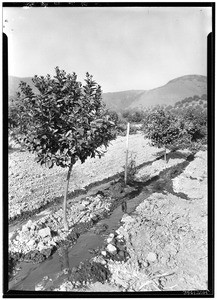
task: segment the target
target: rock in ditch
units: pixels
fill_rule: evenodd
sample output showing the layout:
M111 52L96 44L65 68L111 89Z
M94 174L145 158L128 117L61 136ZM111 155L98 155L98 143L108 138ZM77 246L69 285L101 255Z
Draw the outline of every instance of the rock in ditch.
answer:
M123 240L124 236L122 234L118 234L117 237L118 240Z
M108 237L106 241L107 241L107 245L108 244L112 243L113 239L113 237Z
M131 223L135 222L135 219L129 215L128 214L124 214L122 218L121 222L127 223Z
M106 256L106 251L102 250L104 251L101 251L101 254L104 256Z
M106 248L108 252L112 254L116 254L117 252L117 248L111 244L108 244Z
M41 236L43 238L49 236L51 236L51 231L49 227L45 227L47 228L40 229L38 232L39 236Z
M39 242L37 246L38 250L41 251L45 248L46 248L46 247L43 242Z
M26 245L29 247L31 247L35 245L35 240L33 239L34 240L30 240Z
M29 230L30 229L26 226L28 225L23 225L22 228L22 232L28 232Z
M31 228L32 224L32 221L30 219L26 224L27 227L30 228Z
M149 252L146 259L147 259L148 262L153 262L157 260L157 255L153 252Z

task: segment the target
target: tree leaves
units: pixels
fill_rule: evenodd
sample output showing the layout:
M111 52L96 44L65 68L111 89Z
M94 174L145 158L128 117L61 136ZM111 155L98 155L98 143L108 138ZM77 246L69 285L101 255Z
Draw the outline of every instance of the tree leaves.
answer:
M198 117L195 110L187 110L183 113L179 114L175 114L168 111L162 109L158 109L148 115L145 119L143 129L146 138L151 140L152 145L159 147L173 148L175 146L181 148L191 148L192 142L196 142L198 140L199 145L202 141L206 142L206 130L207 132L206 123L206 117L203 113ZM205 130L203 133L203 128ZM201 124L205 124L204 126Z
M49 160L45 162L45 166L49 168L50 170L52 168L54 164L52 160Z
M101 88L93 79L92 75L87 73L84 86L78 81L75 73L71 74L66 74L66 72L56 67L56 74L53 79L49 74L45 77L41 76L35 76L32 81L40 93L35 95L29 87L23 82L20 86L21 92L17 95L18 106L19 120L15 125L24 136L29 150L35 152L38 157L38 162L50 168L55 164L62 167L66 167L80 159L83 163L88 156L95 156L98 147L108 144L110 140L116 137L116 124L105 115L105 108L102 99L102 93Z

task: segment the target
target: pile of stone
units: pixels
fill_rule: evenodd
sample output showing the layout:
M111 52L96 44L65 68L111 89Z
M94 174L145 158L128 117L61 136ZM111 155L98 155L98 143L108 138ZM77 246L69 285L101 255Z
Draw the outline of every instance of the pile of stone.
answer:
M127 254L126 247L123 235L119 234L116 232L112 233L111 232L106 240L106 246L101 252L102 257L105 259L111 259L121 261L126 259L127 258Z
M30 220L20 228L9 234L9 251L12 255L15 253L20 253L24 259L28 256L28 260L34 260L34 257L41 253L45 252L44 259L51 255L61 242L67 240L68 237L73 242L77 237L75 233L73 236L73 226L79 223L97 222L95 221L100 218L101 214L108 212L112 204L110 198L105 198L100 195L87 197L78 203L72 204L68 207L67 216L69 227L72 231L66 232L63 227L63 210L61 209L47 215L34 222Z

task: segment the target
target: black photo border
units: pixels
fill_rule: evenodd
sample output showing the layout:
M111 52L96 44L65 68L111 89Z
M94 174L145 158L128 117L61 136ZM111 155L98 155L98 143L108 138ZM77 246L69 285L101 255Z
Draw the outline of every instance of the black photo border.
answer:
M3 110L2 114L3 126L3 171L2 175L3 181L3 241L3 272L2 276L3 280L3 298L93 298L108 298L112 297L119 298L170 298L208 298L214 298L214 292L214 208L214 193L215 149L215 2L78 2L2 2L2 11L4 7L21 7L25 6L34 7L99 7L212 7L212 31L207 38L207 47L208 51L207 62L207 90L208 112L208 289L205 291L173 291L151 292L63 292L41 291L16 291L7 289L9 280L8 275L8 46L7 37L3 32L3 53L2 57L3 73Z

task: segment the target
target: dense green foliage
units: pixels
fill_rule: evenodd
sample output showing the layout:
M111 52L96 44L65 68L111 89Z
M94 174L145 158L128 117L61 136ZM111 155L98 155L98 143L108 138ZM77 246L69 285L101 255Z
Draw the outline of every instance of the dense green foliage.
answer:
M197 150L198 149L203 145L207 143L207 110L202 107L198 105L199 106L193 107L191 107L181 110L178 114L179 119L182 121L184 129L185 129L186 135L188 137L182 147L184 146L193 149Z
M97 148L103 145L107 147L110 141L116 137L116 127L110 116L105 112L105 108L102 102L102 94L101 87L94 82L91 75L87 73L84 85L77 81L77 77L75 73L69 74L57 67L55 70L56 74L53 79L49 74L45 77L41 76L35 76L33 80L35 87L39 90L39 94L34 94L29 86L25 83L21 82L17 100L17 115L18 117L13 127L11 122L11 128L23 135L23 140L28 150L37 153L37 161L50 167L55 164L64 167L74 164L79 158L83 164L87 157L95 157L95 155L101 155L101 153Z
M108 109L105 111L105 115L106 113L114 123L117 124L119 120L119 117L117 112L113 110Z
M66 213L67 207L67 200L69 181L72 167L79 159L83 164L88 157L101 156L104 152L98 148L103 145L107 147L110 141L116 138L116 125L112 118L105 109L105 106L102 101L102 93L101 88L87 72L84 86L78 81L75 73L71 74L66 74L66 72L55 67L56 74L53 79L49 74L45 77L41 76L34 76L33 82L39 93L35 94L30 87L25 82L21 82L20 87L20 91L17 95L16 104L10 111L9 127L13 135L20 135L20 142L24 143L28 150L36 154L36 158L37 162L50 168L55 165L63 167L68 167L63 205L63 221L65 230L69 230ZM13 122L14 108L16 113L16 117L15 122Z
M9 130L11 130L16 127L17 127L19 118L17 117L19 117L17 111L17 103L16 98L12 97L9 99L9 103L8 120L8 124Z
M203 145L207 143L207 111L203 109L203 107L200 106L196 107L189 107L178 110L174 112L164 109L157 109L146 115L143 126L143 130L145 137L151 140L152 145L159 147L163 147L169 149L181 149L188 148L194 151L198 150Z
M144 112L142 110L136 109L129 109L122 112L122 117L126 120L131 123L138 123L142 122L142 121L144 117Z
M164 147L169 148L174 145L175 141L178 140L181 134L183 129L177 117L168 111L166 111L162 109L158 109L147 115L144 121L143 131L145 135L146 138L150 139L153 146L157 146L159 148Z
M189 107L192 106L196 106L198 105L203 106L203 104L207 102L207 96L208 95L204 94L203 95L199 97L198 95L194 95L193 97L188 97L182 100L176 102L174 106L175 109L178 109L183 108L189 106Z

